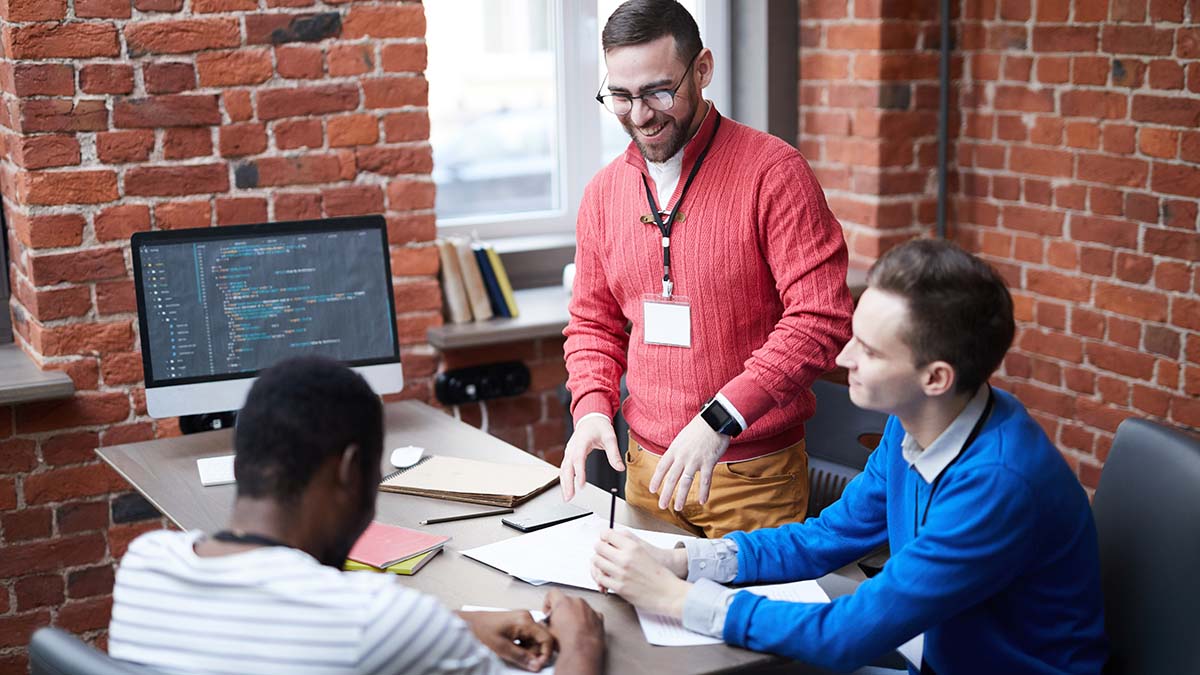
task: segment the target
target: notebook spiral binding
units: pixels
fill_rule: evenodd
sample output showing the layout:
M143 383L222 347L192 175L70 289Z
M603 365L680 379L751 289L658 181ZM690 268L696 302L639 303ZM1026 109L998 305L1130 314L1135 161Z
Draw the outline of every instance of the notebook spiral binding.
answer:
M414 468L431 459L432 459L433 455L424 455L415 463L408 467L398 469L384 476L381 482L385 482Z

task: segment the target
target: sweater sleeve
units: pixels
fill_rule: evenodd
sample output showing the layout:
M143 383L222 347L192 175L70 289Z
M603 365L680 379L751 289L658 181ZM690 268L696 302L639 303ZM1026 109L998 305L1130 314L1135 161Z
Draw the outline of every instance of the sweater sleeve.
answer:
M1032 492L1019 476L997 465L971 474L944 486L935 509L915 540L893 555L879 575L862 583L854 594L823 604L776 602L742 591L734 597L727 614L723 637L729 644L780 654L831 669L848 671L860 666L975 605L1007 585L1027 564L1036 514Z
M748 426L775 407L796 399L820 375L833 367L836 355L849 338L852 304L846 281L848 256L842 229L827 204L822 190L806 161L795 153L766 170L757 189L757 226L761 248L775 280L776 287L785 309L765 343L751 354L742 372L720 390L745 418Z
M887 540L886 481L886 459L899 429L899 423L892 417L888 422L881 444L870 456L864 471L847 485L840 499L823 510L819 516L803 522L749 532L735 532L726 536L737 543L737 574L733 583L778 583L818 578L866 554Z
M572 396L571 411L574 422L591 413L601 413L611 419L619 408L620 378L626 368L626 358L629 336L624 329L627 321L616 299L611 292L601 254L604 244L600 223L597 177L585 190L577 221L576 274L569 304L569 318L565 333L564 353L568 375L567 386Z

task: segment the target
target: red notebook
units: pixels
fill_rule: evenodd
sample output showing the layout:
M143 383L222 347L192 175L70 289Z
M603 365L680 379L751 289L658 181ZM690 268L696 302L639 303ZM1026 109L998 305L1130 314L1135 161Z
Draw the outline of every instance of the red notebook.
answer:
M386 568L398 562L441 547L451 538L402 527L372 522L353 546L348 556L352 560L380 568Z

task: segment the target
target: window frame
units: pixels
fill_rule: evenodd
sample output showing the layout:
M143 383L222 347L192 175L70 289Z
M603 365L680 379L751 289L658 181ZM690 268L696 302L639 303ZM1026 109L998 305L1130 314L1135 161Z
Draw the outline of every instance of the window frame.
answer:
M557 137L553 140L558 169L557 196L558 209L505 214L492 214L437 220L438 236L477 236L489 239L526 238L574 240L575 221L584 190L588 182L603 166L601 139L601 115L610 115L593 97L598 83L600 29L595 0L562 0L551 2L551 19L556 29L553 38L555 57ZM698 0L698 20L705 35L705 45L718 55L719 62L705 95L728 114L731 88L732 55L730 51L730 0ZM563 45L588 45L588 49L566 49Z

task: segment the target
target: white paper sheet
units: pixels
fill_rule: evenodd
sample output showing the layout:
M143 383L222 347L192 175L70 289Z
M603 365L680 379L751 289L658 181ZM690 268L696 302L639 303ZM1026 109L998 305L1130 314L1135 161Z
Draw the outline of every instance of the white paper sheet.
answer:
M921 667L923 658L923 645L925 637L923 632L912 639L898 647L897 651L919 671Z
M723 640L687 630L678 619L650 613L638 609L637 613L644 636L650 644L662 646L689 646L713 644L721 644ZM755 586L742 589L776 600L794 602L827 603L830 599L815 581L806 580L791 583Z
M197 459L197 466L202 486L208 486L234 483L234 455L226 455Z
M510 611L509 609L482 606L464 605L460 610L464 612L487 612ZM515 675L522 674L527 675L528 671L505 664L501 672L507 675ZM543 621L546 616L544 612L537 610L529 610L534 621L539 622ZM553 675L555 671L554 665L551 664L538 671L541 675Z
M590 573L591 558L601 533L608 528L607 519L593 515L505 540L463 551L463 555L501 570L517 578L539 580L593 590L599 590ZM688 535L675 535L636 529L617 524L616 529L629 530L655 547L672 548L678 542L694 538Z

